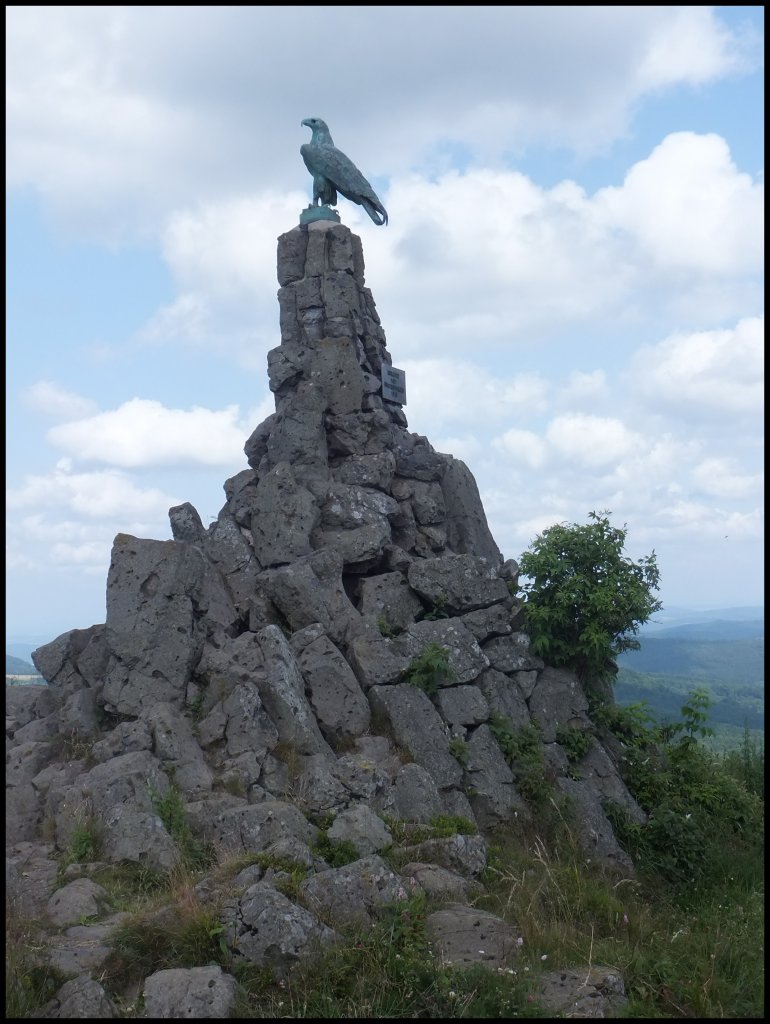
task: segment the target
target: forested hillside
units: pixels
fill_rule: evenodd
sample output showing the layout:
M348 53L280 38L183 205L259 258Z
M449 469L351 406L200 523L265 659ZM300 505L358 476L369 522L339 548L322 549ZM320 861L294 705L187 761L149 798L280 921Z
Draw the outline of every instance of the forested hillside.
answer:
M676 719L689 691L697 688L705 690L711 696L710 724L718 733L738 735L744 726L759 733L764 729L764 625L763 619L736 621L721 619L677 625L650 635L640 635L641 650L624 652L618 659L620 669L615 688L616 699L623 705L644 701L661 717Z

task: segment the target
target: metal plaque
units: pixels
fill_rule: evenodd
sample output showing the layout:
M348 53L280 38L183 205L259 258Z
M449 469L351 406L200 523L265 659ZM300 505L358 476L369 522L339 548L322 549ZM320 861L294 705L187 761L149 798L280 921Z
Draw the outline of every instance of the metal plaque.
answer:
M382 367L382 396L385 400L402 405L406 404L405 372L394 367L384 364Z

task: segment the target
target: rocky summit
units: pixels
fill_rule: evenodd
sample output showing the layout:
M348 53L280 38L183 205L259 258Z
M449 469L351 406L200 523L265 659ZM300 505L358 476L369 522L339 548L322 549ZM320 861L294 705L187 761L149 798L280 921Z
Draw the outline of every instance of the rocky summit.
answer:
M576 675L546 665L530 651L517 592L517 563L504 559L490 532L474 478L466 465L409 430L403 408L383 397L382 375L392 361L371 291L365 286L362 241L341 224L322 220L289 230L277 240L281 343L266 360L276 410L247 438L244 470L224 483L225 504L207 529L190 503L169 510L173 541L116 536L108 575L106 623L70 631L35 652L32 659L48 685L7 688L7 867L11 908L40 925L40 956L71 978L39 1015L110 1017L117 1012L98 979L122 919L92 876L100 865L137 864L158 872L171 872L181 859L180 834L161 809L178 798L190 836L220 857L261 854L304 867L305 879L291 898L273 884L274 871L256 863L229 880L225 899L213 875L198 884L199 899L216 902L229 952L282 976L350 923L372 921L383 907L423 891L442 905L427 922L436 950L450 962L507 965L516 954L515 935L502 919L473 908L492 830L502 825L525 828L538 812L505 737L536 734L547 781L577 809L573 824L587 857L628 876L634 868L616 841L603 807L609 798L641 822L644 816L617 773L617 752L598 740ZM238 985L221 967L199 967L156 972L144 979L143 996L148 1016L229 1016ZM386 859L396 825L416 837L399 872ZM335 868L322 852L334 843L353 849L358 858ZM100 848L71 855L86 826L98 834ZM435 820L464 821L469 828L447 835L430 829ZM578 747L564 739L583 733Z

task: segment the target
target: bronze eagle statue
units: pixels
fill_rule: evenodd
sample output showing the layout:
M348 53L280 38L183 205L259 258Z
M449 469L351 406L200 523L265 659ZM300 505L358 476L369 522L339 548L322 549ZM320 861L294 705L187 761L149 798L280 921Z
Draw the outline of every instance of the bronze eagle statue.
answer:
M311 141L301 146L300 151L306 166L313 177L313 205L336 205L338 192L350 201L363 206L376 225L385 225L389 222L387 212L369 183L349 158L335 147L326 122L319 118L307 118L300 123L312 130Z

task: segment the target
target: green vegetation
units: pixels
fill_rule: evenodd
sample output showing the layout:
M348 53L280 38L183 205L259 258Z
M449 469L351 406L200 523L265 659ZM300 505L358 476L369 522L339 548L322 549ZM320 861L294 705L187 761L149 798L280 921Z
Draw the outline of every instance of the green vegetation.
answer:
M642 637L639 650L624 654L619 660L619 665L637 672L687 678L694 682L722 683L739 691L760 685L764 679L764 638L708 639L696 639L653 635Z
M378 629L381 635L386 638L391 638L396 635L396 631L390 624L386 616L384 615L380 615L377 620Z
M458 762L463 768L468 764L469 756L469 746L467 742L460 738L456 737L449 740L449 752Z
M763 756L748 743L740 759L730 758L730 770L699 742L712 731L707 727L709 699L703 691L693 691L681 709L681 722L638 729L630 740L626 730L626 780L633 795L649 816L645 824L633 822L615 806L608 810L615 830L641 870L654 874L671 885L680 900L692 901L713 888L715 875L737 869L738 863L751 863L759 852L763 823L763 806L757 785L760 758L763 769Z
M564 727L557 730L556 735L556 741L564 750L569 761L574 763L580 760L586 755L592 744L591 734L587 730Z
M703 681L689 676L683 677L664 674L654 675L635 672L621 667L615 685L615 697L621 704L648 702L652 711L660 718L675 716L688 692L696 687L706 690L711 697L710 720L712 726L731 725L741 729L747 723L750 729L762 730L764 726L764 699L763 686L759 685L740 689L716 682Z
M526 598L525 615L534 653L551 665L571 667L589 690L611 677L615 669L614 658L623 651L638 648L639 642L634 638L639 629L662 604L651 595L659 586L659 573L654 552L635 563L623 554L627 530L611 527L607 513L591 512L589 525L561 524L550 527L537 537L519 560L521 573L531 581L521 587Z
M264 976L251 983L248 972L235 972L247 992L236 1014L241 1018L277 1019L285 1016L313 1019L380 1018L402 1019L421 1018L433 1019L544 1016L529 1000L530 987L525 973L520 980L512 971L493 972L479 966L467 971L443 966L429 954L424 922L428 909L424 896L409 898L387 910L373 927L346 931L344 941L324 951L318 961L300 968L281 984L265 981Z
M438 690L441 684L452 680L455 674L450 664L448 650L435 643L431 643L419 655L415 657L404 675L405 681L421 689L430 696L434 695Z
M548 783L545 774L542 734L539 728L533 724L514 731L508 719L499 713L493 712L490 718L489 727L506 760L511 767L517 786L524 798L535 805L542 806L552 797L552 786Z
M435 621L450 617L450 614L446 607L446 600L442 595L438 595L432 608L424 616L425 620Z
M313 848L314 853L321 857L333 868L341 867L358 860L361 856L354 844L347 840L332 840L325 831L321 830L318 838Z
M183 799L178 789L173 784L165 794L161 795L150 786L150 794L153 806L167 830L179 848L183 864L190 870L207 867L213 861L213 852L208 845L194 838L188 821Z

